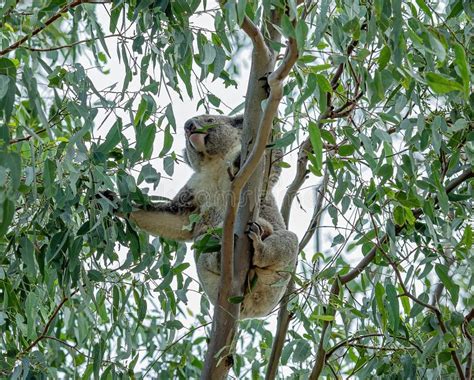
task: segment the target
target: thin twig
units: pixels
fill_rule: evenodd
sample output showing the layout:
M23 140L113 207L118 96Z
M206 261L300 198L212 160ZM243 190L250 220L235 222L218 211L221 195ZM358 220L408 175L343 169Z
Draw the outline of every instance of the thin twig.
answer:
M57 306L46 324L42 332L26 349L21 352L21 354L24 354L28 352L34 347L43 339L47 337L47 333L51 325L60 311L61 309L68 300L78 292L78 290L76 290L72 292L70 296L65 296Z
M35 135L29 135L21 138L10 140L9 144L11 145L16 144L20 142L27 141L31 139ZM46 131L46 128L43 128L35 132L37 134L42 133Z
M466 338L470 344L470 348L466 362L465 375L465 379L471 379L473 374L472 370L474 359L474 337L470 333L468 327L470 322L474 317L474 307L465 317L463 323L461 327L463 334Z
M381 333L373 333L369 334L366 334L352 337L341 342L332 347L327 353L326 357L326 361L328 360L330 356L334 353L340 348L346 346L355 341L371 337L385 337L385 335ZM421 348L415 343L411 341L407 338L400 336L393 336L394 339L399 339L405 341L409 343L413 346L421 353L423 352Z
M63 7L55 14L46 21L40 26L34 30L31 34L26 35L14 43L3 50L0 51L0 56L5 55L21 46L21 45L27 41L32 37L38 34L51 24L61 17L65 13L74 8L82 4L98 4L109 3L109 1L105 2L96 2L85 0L75 0L68 4Z
M54 51L58 50L71 48L77 45L81 44L95 41L99 39L99 37L97 37L93 38L85 39L73 42L74 43L59 46L46 48L35 48L27 46L22 46L26 49L30 51L41 52L45 52ZM105 39L109 38L118 37L122 39L132 39L135 37L126 37L121 34L112 34L102 37Z

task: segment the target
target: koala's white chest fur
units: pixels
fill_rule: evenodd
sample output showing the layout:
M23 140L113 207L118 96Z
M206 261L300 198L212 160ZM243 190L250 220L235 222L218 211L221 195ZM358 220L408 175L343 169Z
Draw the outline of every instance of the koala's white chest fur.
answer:
M227 204L227 200L230 188L230 179L227 170L229 166L229 161L219 160L214 160L207 163L200 172L194 173L188 183L193 192L194 197L202 214L211 209L224 212Z

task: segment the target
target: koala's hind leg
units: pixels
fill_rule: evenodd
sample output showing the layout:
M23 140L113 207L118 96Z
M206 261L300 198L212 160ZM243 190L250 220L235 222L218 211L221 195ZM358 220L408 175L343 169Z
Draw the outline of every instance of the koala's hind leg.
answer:
M283 270L295 263L298 252L298 241L297 237L293 232L286 230L279 230L274 232L266 238L262 239L262 235L265 232L255 223L250 225L248 234L253 243L254 250L253 263L256 267L263 268L272 267L273 270Z
M208 296L212 304L216 304L217 301L221 270L220 265L220 252L203 252L199 254L195 254L196 263L197 271L200 283L204 291Z

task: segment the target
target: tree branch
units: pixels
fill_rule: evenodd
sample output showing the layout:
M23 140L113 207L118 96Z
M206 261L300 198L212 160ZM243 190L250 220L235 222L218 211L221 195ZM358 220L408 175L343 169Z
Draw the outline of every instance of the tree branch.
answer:
M300 146L298 157L296 174L292 182L289 186L282 202L281 212L286 226L288 227L292 204L296 195L306 179L308 174L307 166L308 162L308 152L313 151L309 136ZM287 291L280 304L280 311L278 316L276 338L272 347L272 351L266 378L268 380L275 379L281 355L286 334L291 316L287 310L287 303L294 284L290 281ZM349 112L339 113L335 113L332 108L332 97L328 92L327 101L327 109L324 113L320 115L317 122L318 128L321 128L324 120L330 117L345 117L349 115L355 107L357 101L363 95L359 93L350 104ZM343 72L344 63L340 63L331 81L331 86L335 89L338 85ZM322 205L323 196L320 197L321 204L315 208L310 225L310 230L313 223L318 224L317 220L320 216L320 209ZM306 246L307 242L312 235L312 231L308 230L300 243L300 250ZM350 56L359 42L354 40L350 44L346 53ZM323 182L323 193L327 186L328 178L326 173ZM342 108L343 111L347 106Z
M253 44L255 50L261 54L265 52L266 55L270 55L270 52L266 44L262 33L258 27L252 22L248 16L245 16L243 22L241 26L242 30L246 33L251 40Z
M385 337L385 335L381 333L373 333L369 334L366 334L352 337L341 342L332 347L327 353L326 356L326 361L328 360L331 355L335 353L338 349L347 345L355 341L371 337ZM423 352L421 348L415 343L410 341L409 339L401 336L393 336L393 338L398 339L405 341L409 343L413 346L421 353Z
M340 284L343 285L351 281L360 275L373 260L380 247L388 242L388 234L385 234L364 258L359 262L357 266L348 273L334 281L330 291L330 298L327 307L326 315L335 315L335 309L331 307L331 300L339 295L340 288ZM325 335L331 323L330 321L324 321L320 337L320 341L317 349L316 360L309 379L314 380L318 379L325 364L327 351L324 348ZM474 176L474 171L468 170L463 173L458 177L446 185L446 192L449 193L451 192L460 185ZM423 213L422 209L418 209L412 212L417 220ZM395 229L395 236L399 235L403 228L401 227ZM431 308L434 306L423 303L426 307Z
M465 317L461 328L464 335L469 342L470 346L470 350L466 361L465 376L466 379L472 379L472 368L474 360L474 337L469 333L468 326L470 322L474 317L474 309L471 309L469 313Z
M21 352L21 354L24 354L28 352L34 347L43 339L47 338L47 334L50 327L53 322L61 309L68 300L79 291L77 290L76 290L72 292L70 296L65 296L57 306L46 324L42 332L26 349Z
M3 50L0 51L0 56L5 55L21 46L21 45L27 41L32 37L38 34L44 30L48 26L54 22L58 19L65 13L74 8L82 4L102 4L105 2L100 2L100 3L87 0L74 0L74 1L66 5L59 10L56 14L51 17L40 26L34 30L30 35L26 35L14 43Z
M329 181L329 173L326 165L325 173L324 171L323 181L319 187L317 191L318 194L312 217L310 221L309 225L300 242L299 247L300 251L304 249L309 242L320 225L321 218L323 211L324 200L326 192L328 187Z
M308 173L307 165L308 159L307 153L311 151L312 148L310 139L308 137L300 146L298 156L296 172L294 179L288 187L282 202L281 211L285 224L288 227L291 208L295 197L301 187L305 181L307 177Z
M27 46L23 47L26 49L30 51L41 52L46 52L53 51L70 48L76 46L80 44L86 43L98 40L100 38L98 37L95 38L85 39L73 42L74 43L54 47L44 48L35 48ZM102 37L105 39L109 38L118 37L130 39L132 39L132 37L126 37L121 34L112 34Z
M273 341L271 355L265 377L265 380L275 379L278 371L279 363L282 351L291 319L293 318L293 314L288 311L287 304L295 288L293 279L291 279L287 287L287 289L280 303L280 307L278 315L276 331L276 335Z
M288 310L287 306L291 296L294 291L294 281L292 278L288 285L286 292L280 303L280 307L277 322L276 335L273 344L265 379L270 380L276 378L280 359L289 325L292 315ZM299 247L299 251L303 250L316 230L319 226L323 209L324 194L327 188L329 177L326 169L324 176L323 181L318 190L319 194L318 199L315 205L312 217L308 228L300 242ZM288 228L288 220L285 219L285 222ZM289 213L285 216L288 217Z
M251 23L244 22L246 30L254 33L251 37L254 45L244 121L244 134L242 138L242 157L244 164L234 178L228 195L221 247L221 271L218 300L214 313L212 331L204 368L201 379L221 379L225 378L233 363L231 351L240 312L240 304L229 304L229 297L245 294L244 287L250 263L248 238L245 233L247 223L258 213L259 191L261 187L261 177L256 170L261 164L273 125L273 120L278 110L279 103L283 96L283 83L298 58L298 53L295 39L289 40L285 57L277 70L271 73L268 78L270 93L262 115L260 104L267 94L259 83L259 79L274 68L275 60L274 56L267 47L262 48L260 34L256 33ZM247 158L246 152L256 134L255 141ZM241 196L247 198L241 201Z
M35 135L29 135L27 136L11 140L9 142L10 145L17 144L17 143L30 140ZM46 128L39 129L41 130L36 131L36 134L38 134L42 133L46 131Z

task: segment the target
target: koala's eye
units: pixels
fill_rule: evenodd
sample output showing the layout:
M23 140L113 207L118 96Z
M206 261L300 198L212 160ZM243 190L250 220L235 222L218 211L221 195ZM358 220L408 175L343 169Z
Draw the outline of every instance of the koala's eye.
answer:
M211 117L204 120L206 121L204 122L209 123L214 123L215 121L215 119Z

